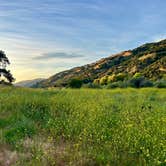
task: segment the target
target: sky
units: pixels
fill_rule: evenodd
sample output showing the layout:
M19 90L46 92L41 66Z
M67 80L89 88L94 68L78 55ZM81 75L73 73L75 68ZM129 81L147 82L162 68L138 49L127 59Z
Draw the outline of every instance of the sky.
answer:
M132 49L144 43L158 41L166 38L166 0L0 0L0 50L4 50L12 64L9 67L17 81L26 80L37 78L46 78L58 72L93 62L100 59L125 50Z

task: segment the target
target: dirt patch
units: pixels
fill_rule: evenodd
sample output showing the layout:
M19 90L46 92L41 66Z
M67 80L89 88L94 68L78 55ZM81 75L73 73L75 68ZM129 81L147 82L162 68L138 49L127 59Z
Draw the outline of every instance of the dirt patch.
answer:
M0 153L0 166L10 166L14 164L15 164L18 159L18 153L15 151L11 151L8 146L3 146L5 145L1 146Z
M16 151L12 151L8 146L1 146L0 153L0 166L11 166L17 163L22 163L22 165L25 161L31 164L35 163L37 161L39 164L44 165L57 165L61 166L66 165L77 165L84 165L90 160L84 156L80 152L76 147L76 145L75 145L70 142L66 142L62 139L54 140L54 138L45 138L37 136L32 139L33 138L28 138L19 142L19 146L23 148L21 152Z
M125 51L123 55L122 56L126 57L131 55L133 53L130 51Z
M165 72L166 72L166 68L162 67L158 70Z
M156 55L156 53L150 53L152 54L147 54L140 57L139 60L143 61L149 58L154 58Z
M67 148L68 150L69 145L67 144L63 141L62 140L57 142L51 138L50 138L37 137L33 139L29 138L28 138L25 140L24 141L22 145L23 145L25 151L27 151L31 153L31 156L36 156L39 151L43 154L42 155L40 159L41 163L45 163L45 165L52 165L54 163L56 165L66 165L66 159L68 155ZM34 148L34 146L37 151L35 152L33 152L30 150Z
M130 68L127 68L127 72L131 73L132 74L137 72L138 70L137 66L134 66Z

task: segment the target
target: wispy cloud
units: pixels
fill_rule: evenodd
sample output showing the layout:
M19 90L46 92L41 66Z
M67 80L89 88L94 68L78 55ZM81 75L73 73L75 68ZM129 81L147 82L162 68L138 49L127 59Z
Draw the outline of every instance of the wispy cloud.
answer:
M43 55L35 57L32 59L41 60L45 60L58 58L59 59L70 59L73 58L71 59L76 58L83 58L84 56L84 55L73 53L69 54L71 53L59 52L53 52L49 53L44 53Z

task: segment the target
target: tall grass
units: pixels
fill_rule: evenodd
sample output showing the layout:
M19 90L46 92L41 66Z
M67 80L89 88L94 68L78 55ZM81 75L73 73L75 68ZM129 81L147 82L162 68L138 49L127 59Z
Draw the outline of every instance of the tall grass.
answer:
M162 165L166 164L166 90L150 88L142 89L133 89L97 90L86 89L78 90L38 90L18 88L8 88L0 87L0 128L1 134L0 141L0 145L5 147L12 152L16 150L17 154L17 159L12 163L16 165L103 165Z

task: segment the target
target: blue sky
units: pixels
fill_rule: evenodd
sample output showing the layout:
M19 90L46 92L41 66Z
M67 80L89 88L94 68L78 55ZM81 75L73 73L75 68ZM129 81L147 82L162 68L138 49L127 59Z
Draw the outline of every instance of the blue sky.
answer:
M17 81L49 76L63 70L93 62L99 59L124 50L131 49L147 42L151 42L160 40L166 38L166 0L23 0L0 0L0 49L4 50L12 62L10 68L17 80Z

